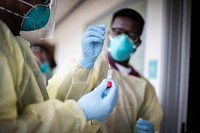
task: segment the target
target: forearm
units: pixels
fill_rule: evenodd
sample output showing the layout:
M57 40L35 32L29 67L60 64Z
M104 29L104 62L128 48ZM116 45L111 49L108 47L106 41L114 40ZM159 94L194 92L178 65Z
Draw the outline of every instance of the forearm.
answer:
M34 133L38 132L47 133L55 132L64 133L68 132L73 133L78 133L82 131L84 126L86 125L86 119L84 114L80 107L78 106L76 102L72 100L68 101L62 102L58 100L49 100L44 102L33 104L29 106L24 110L22 114L18 114L18 116L8 120L1 120L0 123L0 132L13 133Z

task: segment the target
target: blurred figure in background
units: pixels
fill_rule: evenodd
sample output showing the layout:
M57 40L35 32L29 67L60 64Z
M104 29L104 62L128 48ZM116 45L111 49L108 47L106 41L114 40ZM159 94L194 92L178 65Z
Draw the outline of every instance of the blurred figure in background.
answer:
M35 56L37 64L38 64L41 71L43 75L44 80L45 80L46 85L48 84L48 80L53 76L53 71L56 66L56 62L54 56L55 50L55 46L46 41L39 41L31 45L31 49L33 53Z
M144 77L131 66L129 62L131 57L135 52L142 42L141 37L143 29L145 22L142 16L136 11L132 9L128 8L124 8L117 11L112 16L110 29L108 32L108 47L107 51L100 56L95 65L95 70L102 72L109 68L107 66L108 62L114 71L113 77L118 81L119 85L119 100L114 110L105 123L100 129L98 133L152 133L159 130L160 126L163 116L163 111L159 102L154 88L146 78ZM98 82L106 76L106 73L99 73L95 76L100 80Z

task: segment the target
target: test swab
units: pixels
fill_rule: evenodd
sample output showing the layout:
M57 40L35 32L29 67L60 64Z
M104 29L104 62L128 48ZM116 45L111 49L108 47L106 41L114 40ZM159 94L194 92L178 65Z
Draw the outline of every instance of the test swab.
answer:
M107 79L111 79L113 74L113 71L108 61L108 60L107 58L108 65L107 78ZM109 88L113 87L112 86L112 82L110 81L108 81L107 86L107 88L104 92L102 97L103 97L104 99L105 95L106 97L109 92Z

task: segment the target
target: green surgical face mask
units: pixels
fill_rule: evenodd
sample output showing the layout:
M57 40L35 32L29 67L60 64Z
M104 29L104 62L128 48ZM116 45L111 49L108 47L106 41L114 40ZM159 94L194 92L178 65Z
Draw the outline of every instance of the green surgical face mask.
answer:
M21 30L24 31L31 31L40 29L44 27L45 27L45 26L48 22L50 15L50 9L49 5L38 4L34 5L31 4L23 0L18 0L19 2L28 6L31 6L32 7L26 14L23 18L23 20L21 26Z
M39 4L31 8L25 16L22 22L21 29L23 31L31 31L43 28L48 22L50 15L50 11L49 6Z
M1 6L0 7L1 11L2 10L8 11L7 12L17 16L23 18L21 26L21 31L30 31L37 30L43 28L47 24L50 17L50 7L49 5L45 5L41 4L33 5L23 0L18 0L19 3L20 1L20 3L25 5L28 6L32 7L25 15L21 15L8 9Z
M50 66L50 64L48 62L44 62L44 63L39 64L40 69L42 73L47 73L52 70L49 69L51 69Z
M125 61L129 59L132 53L133 54L135 52L136 48L134 42L125 34L123 34L118 36L112 37L110 37L109 52L112 58L117 61L120 62L121 62Z

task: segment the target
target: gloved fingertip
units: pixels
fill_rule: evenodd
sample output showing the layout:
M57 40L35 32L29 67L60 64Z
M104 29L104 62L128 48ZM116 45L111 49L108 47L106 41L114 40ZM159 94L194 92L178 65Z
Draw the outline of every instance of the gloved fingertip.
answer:
M138 121L143 121L143 118L140 118L136 121L140 122Z
M107 77L106 79L103 79L102 82L106 82L107 81Z
M103 24L96 25L102 29L106 29L106 25L104 24Z
M108 80L107 79L103 79L102 82L104 83L102 83L106 89L107 85Z
M100 95L102 95L102 93L106 90L107 86L107 79L103 79L99 86L96 87L96 90L100 92Z

